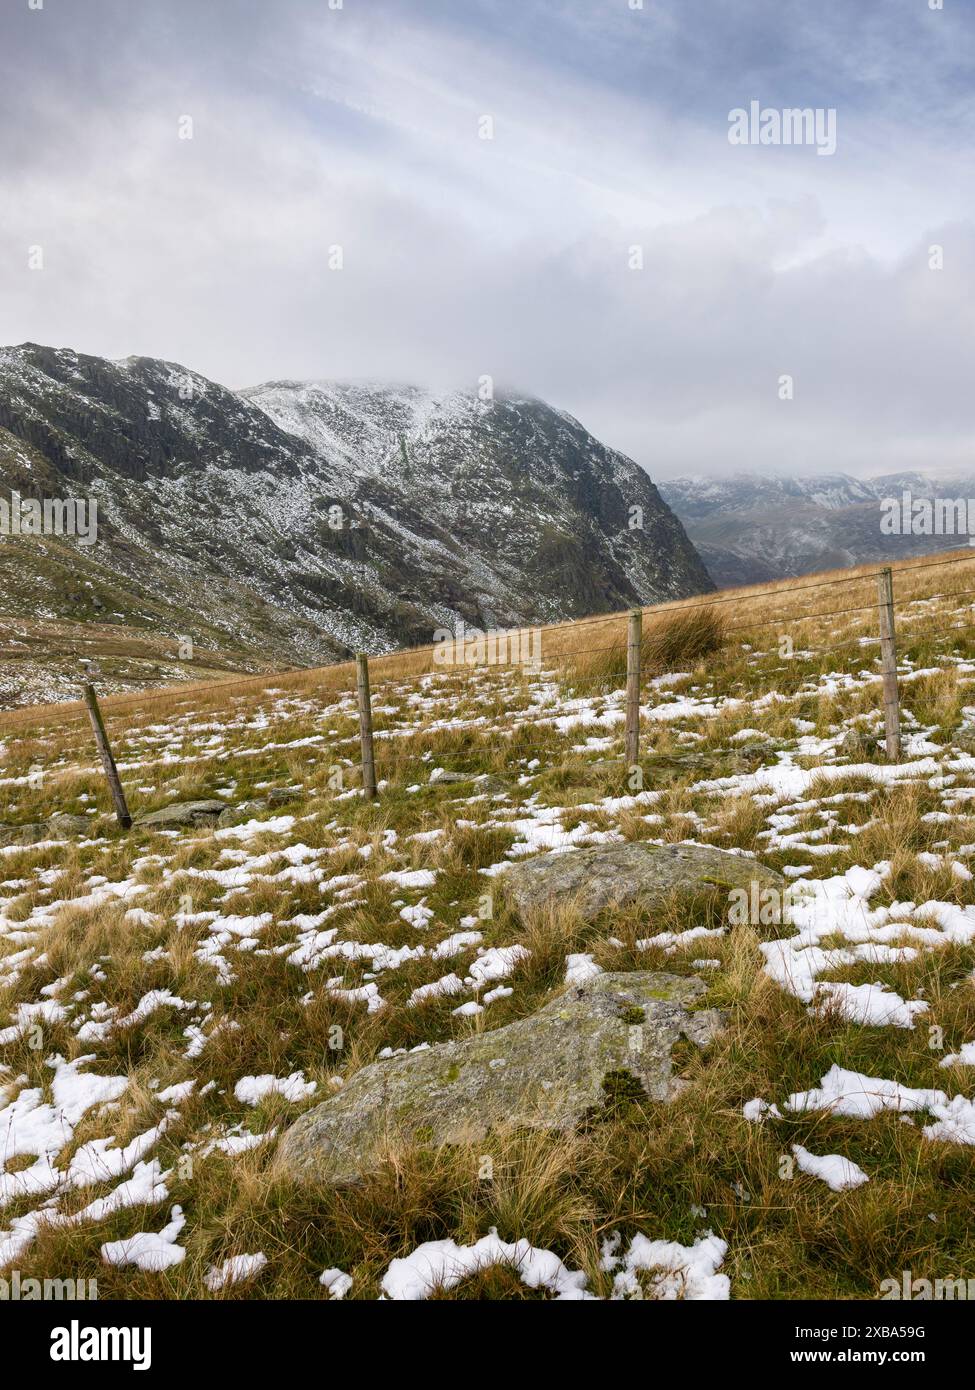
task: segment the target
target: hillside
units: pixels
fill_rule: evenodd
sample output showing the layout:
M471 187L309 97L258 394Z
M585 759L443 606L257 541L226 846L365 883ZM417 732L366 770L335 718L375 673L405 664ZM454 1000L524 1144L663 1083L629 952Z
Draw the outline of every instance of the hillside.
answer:
M561 619L705 591L712 583L679 524L641 468L594 439L577 421L537 399L505 394L489 405L463 393L437 397L411 387L275 383L238 394L176 364L140 357L116 362L31 344L0 350L0 497L86 497L98 502L98 540L92 547L64 537L0 537L0 642L7 638L0 701L9 706L65 697L77 677L77 663L48 633L67 623L73 641L89 640L108 689L129 689L233 667L245 670L317 665L361 649L377 652L431 640L434 630L464 622L481 628ZM105 627L137 629L146 654L138 660L116 650L117 633ZM193 656L180 655L185 637L193 642Z
M787 476L739 473L724 476L675 478L660 484L661 494L684 524L716 583L723 586L762 583L829 569L869 563L889 563L908 556L932 555L967 543L967 532L961 535L885 534L881 527L882 499L900 499L906 491L914 499L975 499L975 479L965 476L911 473L883 474L868 478L855 478L842 474Z
M436 667L422 650L372 661L379 800L361 798L353 672L346 666L104 701L131 809L141 815L206 797L225 810L217 824L156 823L121 832L113 820L82 710L72 706L0 717L0 776L7 802L0 854L0 1263L30 1276L97 1278L100 1298L878 1298L886 1279L964 1273L975 1257L969 1210L975 1188L975 1103L970 1099L975 1037L975 615L975 555L932 566L894 573L904 753L894 766L882 754L873 572L840 573L692 604L647 613L647 668L641 694L641 791L622 761L624 616L546 629L539 672L507 666ZM295 1175L295 1147L337 1106L347 1146L369 1116L357 1100L366 1085L428 1077L440 1056L521 1065L506 1039L570 1025L574 1010L620 995L633 1001L609 1022L625 1059L590 1054L587 1077L575 1077L571 1052L554 1049L549 1063L598 1098L560 1128L531 1118L439 1143L442 1116L418 1083L384 1136L351 1185ZM618 870L646 854L669 866L648 900L585 902L564 888L579 852ZM656 1018L669 1019L667 1096L634 1082L634 1057ZM467 1073L451 1060L436 1078L436 1104L449 1108ZM720 850L724 872L685 877Z

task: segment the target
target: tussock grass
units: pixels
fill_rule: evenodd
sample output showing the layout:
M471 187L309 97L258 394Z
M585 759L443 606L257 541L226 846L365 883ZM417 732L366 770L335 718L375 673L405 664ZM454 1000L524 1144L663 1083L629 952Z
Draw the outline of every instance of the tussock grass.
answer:
M914 1030L866 1027L811 1012L764 974L761 945L789 928L729 926L726 894L674 894L585 924L569 904L519 920L506 904L503 879L485 876L535 826L558 837L713 843L821 879L855 866L891 865L873 902L973 904L972 882L952 868L975 842L969 774L959 766L882 782L883 754L852 758L839 745L848 728L879 729L876 647L849 640L875 636L875 582L871 569L844 574L842 587L810 594L803 581L653 609L645 616L646 672L686 671L686 679L644 691L644 793L626 784L617 693L625 666L625 614L545 629L542 676L508 668L431 672L429 651L404 652L374 662L378 769L389 784L375 805L357 797L358 726L348 666L170 690L143 701L104 701L124 781L137 811L224 790L235 801L298 785L291 829L243 840L204 829L174 837L116 829L86 727L69 709L1 720L5 778L42 768L41 783L8 782L3 819L25 822L95 807L89 841L19 849L0 857L0 1025L49 986L86 997L72 1020L46 1024L40 1049L26 1036L0 1048L0 1062L51 1098L47 1056L97 1054L92 1069L129 1078L118 1108L86 1115L62 1161L87 1140L111 1135L124 1143L160 1121L159 1089L195 1076L199 1082L152 1153L171 1174L167 1204L126 1209L102 1221L44 1229L17 1266L36 1276L98 1277L101 1297L206 1297L205 1272L231 1255L264 1251L267 1270L219 1297L326 1297L317 1275L334 1265L354 1276L353 1297L375 1297L388 1264L426 1239L476 1240L490 1228L554 1251L604 1295L612 1282L599 1268L600 1240L614 1230L690 1242L707 1226L730 1243L726 1265L736 1297L874 1297L885 1276L971 1268L975 1236L963 1213L975 1183L972 1148L931 1142L894 1114L853 1122L820 1111L749 1125L740 1109L753 1096L778 1101L814 1085L832 1064L965 1096L969 1069L939 1063L975 1037L975 949L955 942L895 963L844 965L824 978L884 987L929 1004ZM386 1050L434 1043L526 1017L564 988L565 956L584 951L603 969L698 973L710 986L701 1006L724 1010L727 1031L704 1052L681 1043L674 1060L686 1087L668 1107L611 1094L576 1134L501 1133L456 1149L393 1145L353 1189L298 1187L277 1170L273 1140L239 1155L200 1152L208 1138L278 1130ZM948 630L972 578L968 553L950 586L942 570L896 571L899 651L907 664L938 671L900 682L905 730L946 746L975 698L966 634ZM470 1019L453 1012L472 992L410 1003L411 992L451 972L466 976L478 947L376 970L371 958L328 957L306 972L290 961L299 918L331 910L342 944L431 947L473 921L482 949L522 944L531 952L503 981L513 991ZM173 1203L184 1205L186 1261L161 1275L111 1269L99 1259L101 1242L163 1226ZM253 950L226 949L233 977L224 981L202 952L209 926L176 920L188 894L192 912L271 916ZM162 1009L92 1045L71 1027L96 1002L128 1014L148 990L168 989L195 1007ZM871 1175L865 1187L841 1194L788 1168L792 1143L852 1158ZM251 1109L233 1095L241 1076L301 1072L319 1089L299 1106L272 1095ZM443 1297L519 1299L533 1296L509 1269L480 1273ZM780 759L811 774L793 796L748 781ZM36 956L6 978L32 911L52 908L32 945ZM584 699L586 723L552 723L563 682ZM346 990L375 982L386 1004L378 1012L329 992L333 978ZM725 931L671 947L640 947L648 937L698 926ZM305 863L354 882L348 898L301 875ZM489 793L467 782L430 782L433 767L495 778ZM146 891L77 907L105 879ZM382 876L397 870L434 869L435 884L408 889ZM69 1212L114 1189L109 1181L68 1195ZM250 881L233 882L233 869L257 855L268 861ZM38 1202L16 1197L0 1214L4 1228ZM677 718L656 717L673 694L692 701ZM198 1057L186 1056L190 1022L207 1035ZM435 915L422 927L400 915L421 902ZM317 857L293 864L281 851L301 844ZM602 645L617 647L601 666L589 658ZM124 916L133 905L150 913L149 925ZM865 611L831 618L825 610L850 606ZM782 656L782 635L800 656ZM846 762L876 766L842 774Z

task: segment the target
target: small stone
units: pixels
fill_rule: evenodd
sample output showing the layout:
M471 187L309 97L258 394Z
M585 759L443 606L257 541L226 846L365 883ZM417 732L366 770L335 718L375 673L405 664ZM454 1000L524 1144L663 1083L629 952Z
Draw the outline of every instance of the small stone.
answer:
M975 753L975 725L967 725L960 728L952 735L950 741L952 746L966 753Z
M883 746L881 738L859 727L853 727L847 731L839 746L841 752L855 760L868 761L877 757Z
M270 808L267 800L261 799L252 799L237 804L225 805L217 820L217 826L224 827L240 823L257 818L268 813Z

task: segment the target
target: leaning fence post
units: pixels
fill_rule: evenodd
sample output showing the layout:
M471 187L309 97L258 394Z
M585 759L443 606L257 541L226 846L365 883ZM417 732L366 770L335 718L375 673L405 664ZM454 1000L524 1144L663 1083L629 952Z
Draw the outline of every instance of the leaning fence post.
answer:
M359 652L356 657L358 702L359 710L362 775L364 797L375 798L377 794L374 757L371 701L367 655Z
M92 726L96 745L99 752L112 798L118 823L125 829L131 828L132 821L127 805L93 685L85 682L82 686L82 692Z
M627 767L631 769L637 765L639 760L640 686L641 681L642 609L635 609L630 611L628 629L627 656L625 755Z
M895 642L895 630L892 569L884 567L878 575L879 632L883 686L883 697L887 759L891 762L899 762L901 755L900 722Z

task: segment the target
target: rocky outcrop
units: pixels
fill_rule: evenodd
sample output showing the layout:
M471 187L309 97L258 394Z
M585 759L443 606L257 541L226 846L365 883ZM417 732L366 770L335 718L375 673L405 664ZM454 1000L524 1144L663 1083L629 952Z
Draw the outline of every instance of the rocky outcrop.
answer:
M543 854L515 865L502 876L505 894L522 917L550 903L573 903L585 921L590 920L606 909L636 902L652 906L663 895L677 890L695 891L710 888L747 888L754 881L763 887L785 888L786 880L750 856L733 854L708 846L686 845L657 845L638 842Z
M48 841L60 841L90 834L91 827L87 817L58 813L42 822L24 823L20 824L0 823L0 847L9 846L29 846Z
M708 987L699 978L649 972L602 974L570 989L533 1014L499 1029L371 1064L354 1075L338 1094L303 1115L282 1138L277 1160L284 1172L300 1179L348 1183L374 1164L386 1143L417 1142L432 1146L480 1141L497 1126L571 1130L622 1082L656 1101L667 1101L675 1092L671 1051L680 1036L705 1046L722 1026L717 1011L692 1009Z
M140 829L173 830L189 827L215 825L226 808L226 802L220 800L211 799L176 803L134 818L133 826Z

